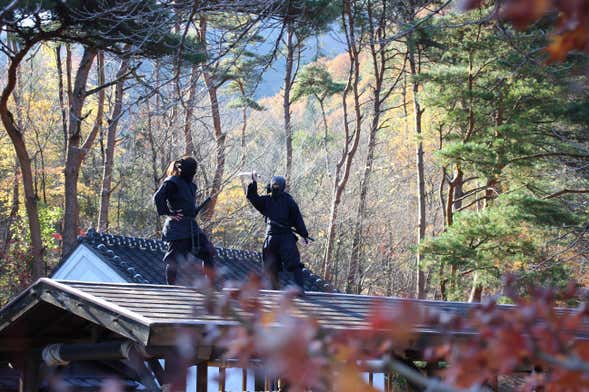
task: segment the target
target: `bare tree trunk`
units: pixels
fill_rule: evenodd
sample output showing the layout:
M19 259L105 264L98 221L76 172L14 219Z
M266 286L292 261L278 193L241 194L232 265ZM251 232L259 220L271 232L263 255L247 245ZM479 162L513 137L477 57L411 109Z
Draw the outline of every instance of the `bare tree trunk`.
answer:
M216 162L215 171L210 192L211 200L202 216L203 221L210 222L213 216L218 196L221 191L225 164L225 144L226 134L222 132L221 121L217 92L218 88L215 84L208 72L204 72L203 75L208 92L210 101L216 149Z
M328 145L328 134L329 130L326 117L326 113L324 103L324 99L319 99L318 97L318 101L319 101L324 129L323 142L323 146L325 155L326 173L329 177L331 176L330 169L330 165Z
M85 47L83 55L76 74L70 105L68 139L66 150L65 173L65 184L64 195L65 199L64 214L62 228L63 241L62 250L62 256L66 255L72 250L76 243L77 235L79 231L79 206L77 196L77 191L78 181L81 164L99 129L92 130L83 146L81 146L81 137L82 111L86 96L86 85L90 69L97 52L94 48ZM102 116L104 101L100 104L99 102L97 116Z
M448 183L448 187L447 200L445 204L446 229L452 225L454 221L454 214L462 207L463 187L464 176L459 164L455 165L453 177ZM441 287L440 287L442 299L447 300L447 288L448 278L444 277L444 265L441 265L440 270L440 281ZM450 278L451 290L455 290L456 280L456 266L452 265L450 268Z
M470 296L469 294L468 302L475 302L480 303L482 299L482 295L483 287L478 281L479 276L479 272L478 271L474 271L473 276L473 281Z
M338 210L342 200L342 196L347 184L349 178L352 162L358 147L361 131L362 117L360 109L360 97L358 86L360 77L359 72L360 67L359 58L360 49L355 35L354 18L351 0L343 0L343 21L346 34L347 50L350 61L350 65L348 82L344 91L342 102L344 114L344 121L345 145L339 161L336 166L336 173L334 181L334 188L331 206L326 249L324 260L322 268L322 273L326 280L332 280L332 275L334 268L332 264L332 258L336 235L336 229L338 214ZM354 131L350 130L348 119L348 115L347 96L351 90L353 92L354 106ZM338 259L334 261L338 264Z
M493 202L499 194L498 185L499 187L499 176L496 174L494 174L488 178L485 191L485 208L489 207ZM499 96L497 100L497 106L495 114L495 140L501 140L503 136L500 129L504 122L503 95L500 87ZM497 172L500 172L505 167L499 163L497 167ZM501 162L498 152L495 152L495 158L496 162Z
M66 44L66 75L67 89L68 103L68 107L72 99L72 78L71 80L73 66L72 65L72 55L71 48L70 44ZM64 149L67 144L67 133L66 131L65 140L65 142Z
M245 86L242 80L238 79L236 82L240 91L240 93L244 101L244 104L242 108L242 125L240 137L240 143L241 153L240 166L244 163L246 151L246 132L248 124L247 113L248 106L249 105L245 104L246 100L246 93Z
M193 65L191 69L190 85L189 90L189 96L186 108L184 127L185 147L184 155L196 156L196 152L192 136L192 121L194 110L194 106L196 99L196 86L198 78L198 69L196 65Z
M372 170L374 158L374 152L376 144L376 138L379 125L380 113L373 117L368 142L368 149L363 173L360 188L359 202L357 212L352 245L352 249L346 287L346 293L354 293L354 289L357 284L357 277L361 255L361 247L363 226L363 222L366 217L366 206L368 187Z
M292 84L294 80L293 75L294 55L295 49L293 41L294 37L294 31L290 22L287 22L287 48L286 65L284 83L283 107L285 138L285 146L286 150L285 161L285 176L287 180L287 190L291 179L292 179L292 157L293 153L292 148L292 140L291 109L291 102L290 93L292 88Z
M6 260L6 254L7 254L12 236L12 225L16 220L18 215L19 207L19 165L17 160L14 165L14 170L12 190L12 196L11 207L10 211L5 228L4 233L2 246L2 250L0 253L0 259Z
M202 215L203 222L210 222L213 216L219 194L221 190L225 165L225 144L226 134L223 133L217 92L219 87L211 74L206 70L202 73L208 93L209 97L215 142L216 165L212 183L209 193L211 200ZM207 20L203 15L200 20L200 34L202 42L206 42Z
M63 73L61 57L61 45L58 45L55 50L56 56L56 64L58 75L58 91L60 108L61 112L62 122L62 126L64 149L67 144L67 123L66 106L64 100L64 94Z
M426 223L425 198L424 154L422 138L422 117L423 111L421 108L419 98L419 83L416 78L418 76L419 56L415 53L416 49L413 34L408 36L408 56L412 81L412 86L414 113L414 127L416 138L416 169L418 190L417 194L418 204L418 218L417 245L419 246L425 237ZM416 286L417 290L417 298L425 298L426 294L426 285L425 272L422 265L423 261L423 256L418 247L417 252L417 282Z
M370 35L369 44L374 76L374 86L372 90L372 119L368 142L368 149L360 189L359 202L356 217L350 262L346 286L346 292L351 293L355 290L359 291L358 278L362 253L362 241L363 223L366 218L366 207L370 178L372 172L377 135L381 125L380 121L382 110L382 104L396 86L404 70L400 71L395 82L387 91L382 91L383 83L386 77L387 68L386 63L391 56L387 56L386 43L386 1L382 2L381 15L375 15L372 0L367 3L368 21L370 28ZM374 24L376 18L378 24Z
M157 149L155 143L155 139L153 133L152 115L150 107L149 100L146 102L147 118L147 138L149 142L151 154L151 164L153 184L153 190L154 192L158 189L160 181L160 177L158 173L157 157ZM155 233L158 234L162 231L161 222L156 212L154 215L154 225ZM156 64L156 67L159 67L159 64Z
M43 276L45 271L44 256L44 251L42 243L40 222L37 201L34 190L33 181L33 176L30 157L28 153L24 138L23 132L14 121L14 117L8 107L8 101L16 86L18 68L23 59L36 41L28 41L23 46L11 59L8 67L7 74L6 84L0 97L0 116L3 125L13 144L21 171L25 202L25 208L27 213L31 243L31 251L33 258L33 262L31 266L31 278L35 280Z
M101 196L99 209L98 228L98 232L107 232L109 227L109 212L110 200L112 192L112 177L114 165L114 153L116 145L116 138L118 123L120 119L122 112L124 85L124 80L123 76L127 73L128 67L128 58L124 58L121 62L119 69L116 76L117 80L115 87L115 92L114 105L110 116L106 144L102 181L100 196ZM105 83L102 80L101 84Z

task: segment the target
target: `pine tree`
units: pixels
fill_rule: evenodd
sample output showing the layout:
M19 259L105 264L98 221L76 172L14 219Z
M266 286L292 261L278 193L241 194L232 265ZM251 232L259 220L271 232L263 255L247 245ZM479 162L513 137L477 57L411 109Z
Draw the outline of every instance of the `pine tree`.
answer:
M467 17L448 15L431 26L436 44L427 53L436 64L423 76L428 94L428 105L434 108L436 121L445 130L444 145L437 155L445 167L452 168L453 177L447 179L448 185L446 232L421 247L438 269L441 295L446 298L445 283L449 280L453 298L461 298L467 290L465 284L471 286L470 300L480 300L483 288L499 288L501 274L517 271L521 278L554 268L560 277L562 262L554 255L564 244L554 239L563 236L562 227L577 225L584 219L584 211L575 210L556 197L549 197L553 189L567 188L571 178L576 178L582 188L576 195L584 193L584 175L567 170L568 181L562 174L562 167L577 167L589 158L585 143L573 142L580 134L573 131L565 138L562 131L573 129L586 132L581 120L587 107L587 98L583 88L577 93L569 91L570 83L584 78L567 72L579 66L579 61L561 65L544 66L536 48L541 47L545 39L540 28L519 34L496 22L464 23ZM566 114L581 103L585 108L576 118ZM449 24L464 26L456 29L440 29ZM547 247L545 241L554 241Z

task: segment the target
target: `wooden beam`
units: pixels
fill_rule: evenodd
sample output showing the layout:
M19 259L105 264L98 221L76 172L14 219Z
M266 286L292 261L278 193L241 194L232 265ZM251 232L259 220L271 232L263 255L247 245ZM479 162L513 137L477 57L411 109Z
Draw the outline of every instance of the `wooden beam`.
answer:
M247 370L246 368L242 368L242 390L243 392L247 391Z
M208 364L205 360L196 365L197 372L196 381L196 392L207 392L208 378Z
M136 351L134 347L134 343L130 341L110 341L108 342L77 344L51 344L46 346L43 350L43 358L46 363L51 366L58 365L66 362L86 360L128 359L132 352Z
M142 320L134 319L130 311L114 309L114 305L105 302L105 304L96 304L74 295L68 292L53 288L42 292L40 296L42 300L72 313L95 324L100 325L118 334L146 345L148 341L150 333L149 323ZM112 310L109 306L113 307Z

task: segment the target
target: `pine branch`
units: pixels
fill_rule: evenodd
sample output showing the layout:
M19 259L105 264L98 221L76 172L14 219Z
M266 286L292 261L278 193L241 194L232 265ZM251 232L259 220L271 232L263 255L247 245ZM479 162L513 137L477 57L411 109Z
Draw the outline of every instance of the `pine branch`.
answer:
M558 197L564 194L569 194L573 193L574 194L578 194L589 193L589 189L566 189L566 188L559 191L543 197L543 199L550 199Z

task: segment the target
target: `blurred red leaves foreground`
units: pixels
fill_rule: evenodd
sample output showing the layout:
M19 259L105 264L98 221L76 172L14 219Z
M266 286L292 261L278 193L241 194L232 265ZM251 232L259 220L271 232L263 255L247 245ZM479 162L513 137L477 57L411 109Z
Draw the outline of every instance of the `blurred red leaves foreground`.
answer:
M315 320L300 310L296 291L288 291L277 301L270 302L260 296L261 283L259 279L253 279L236 289L213 295L212 311L238 321L237 326L213 328L207 334L210 344L224 348L226 359L238 359L242 367L252 367L252 360L271 377L280 378L289 385L289 391L374 391L361 374L368 371L400 374L414 385L420 385L425 389L439 391L477 390L493 384L498 377L518 372L525 375L525 386L520 390L565 391L589 391L589 307L574 283L565 290L535 289L529 297L518 297L507 279L505 295L514 305L504 306L491 301L476 305L465 318L433 309L415 301L407 301L394 305L375 298L363 328L326 330ZM425 329L437 332L436 344L425 350L423 360L442 368L430 379L403 358L410 343L417 338L416 331ZM565 303L576 305L572 308L557 307Z
M548 62L561 61L572 51L577 51L589 53L589 0L505 0L498 3L498 17L512 24L516 29L524 29L545 15L551 14L555 15L553 29L550 35L550 42L546 49L549 55ZM488 2L480 0L463 0L460 7L467 10L480 7Z

